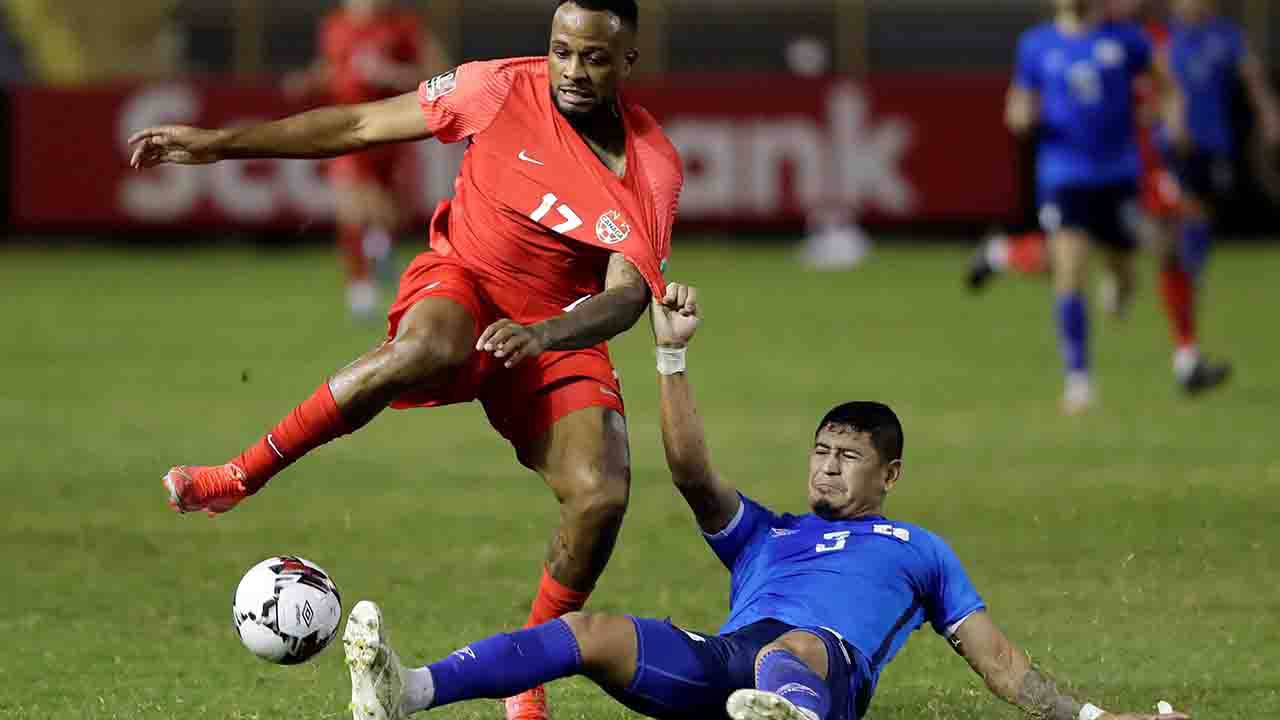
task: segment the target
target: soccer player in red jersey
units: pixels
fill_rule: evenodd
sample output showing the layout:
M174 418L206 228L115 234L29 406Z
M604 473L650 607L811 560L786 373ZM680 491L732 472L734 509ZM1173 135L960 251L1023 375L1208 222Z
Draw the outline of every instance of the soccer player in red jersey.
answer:
M286 77L285 91L292 96L324 95L330 103L351 104L382 100L414 89L422 77L431 77L448 67L439 43L413 12L396 7L392 0L346 0L344 6L329 13L321 21L317 40L318 58L306 71ZM413 154L407 146L390 145L336 158L327 165L336 197L338 246L346 269L348 303L354 317L370 318L377 309L378 293L373 277L375 268L384 278L389 272L393 236L402 226L405 213L396 182L414 169Z
M132 164L140 169L163 163L195 164L250 157L327 157L391 143L426 139L468 143L454 198L439 205L429 227L431 250L418 256L402 277L385 341L322 383L314 394L240 455L219 467L176 466L163 479L176 510L225 513L311 449L360 428L386 408L428 407L479 399L495 429L510 441L521 464L540 473L561 504L561 525L554 535L529 622L532 626L582 607L612 552L629 494L629 454L621 389L604 342L631 327L648 306L650 293L665 293L663 274L682 177L679 156L654 119L620 92L638 59L636 0L561 0L553 18L549 56L468 63L423 83L415 92L376 102L323 108L272 122L221 131L166 125L134 134ZM545 718L545 695L538 688L508 702L508 717Z

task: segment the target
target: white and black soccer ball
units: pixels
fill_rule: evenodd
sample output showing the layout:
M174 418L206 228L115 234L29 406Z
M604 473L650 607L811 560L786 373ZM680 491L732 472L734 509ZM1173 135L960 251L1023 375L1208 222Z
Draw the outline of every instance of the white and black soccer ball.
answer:
M336 635L342 612L341 599L335 583L323 569L311 562L297 556L276 556L258 563L243 576L236 590L233 603L233 622L242 643L255 655L270 662L287 665L304 662L322 651Z

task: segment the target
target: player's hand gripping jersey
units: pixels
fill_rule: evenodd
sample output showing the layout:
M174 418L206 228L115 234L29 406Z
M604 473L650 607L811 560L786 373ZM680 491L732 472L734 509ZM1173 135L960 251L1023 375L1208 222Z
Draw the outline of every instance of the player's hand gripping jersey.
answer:
M449 297L469 310L478 333L499 317L530 325L562 313L578 301L602 291L610 255L620 253L632 262L656 294L665 292L663 268L670 251L671 234L682 177L678 154L648 112L621 99L619 111L626 128L626 170L621 178L606 167L552 103L545 57L469 63L422 84L419 97L429 130L440 142L468 142L454 198L439 205L430 225L431 253L422 253L407 270L390 317L390 334L395 334L401 315L426 296ZM583 407L601 405L622 411L620 388L603 343L586 351L546 352L508 371L487 354L473 354L465 377L442 391L402 398L396 406L434 405L480 398L496 428L516 444L542 433L558 418ZM591 380L566 391L565 381Z

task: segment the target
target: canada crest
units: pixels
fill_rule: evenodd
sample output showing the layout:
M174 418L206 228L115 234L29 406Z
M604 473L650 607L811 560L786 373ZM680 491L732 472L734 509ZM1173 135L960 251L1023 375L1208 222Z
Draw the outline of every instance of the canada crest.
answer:
M602 214L596 223L596 232L598 240L607 245L613 245L621 243L629 237L631 230L630 226L625 222L621 212L614 210L610 210Z
M459 68L456 68L436 76L427 81L426 85L427 93L427 101L433 102L455 91L457 87L457 79Z

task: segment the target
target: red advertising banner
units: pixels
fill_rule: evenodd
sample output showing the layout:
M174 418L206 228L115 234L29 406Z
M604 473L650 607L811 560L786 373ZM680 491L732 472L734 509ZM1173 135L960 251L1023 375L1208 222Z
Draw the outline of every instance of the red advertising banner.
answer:
M996 75L878 75L863 83L845 79L804 79L782 75L717 75L667 78L632 87L631 95L657 115L685 158L686 182L680 214L681 222L739 227L797 224L813 211L845 207L876 223L996 220L1013 215L1019 206L1015 151L1000 118L1006 78ZM126 138L137 129L162 122L219 126L275 117L294 110L273 88L206 83L175 82L82 89L16 89L11 96L11 224L19 229L70 228L117 229L152 228L244 229L293 228L331 222L334 203L319 163L308 160L231 162L202 167L162 167L138 173L127 168ZM427 141L414 148L419 159L413 202L421 218L451 189L462 149Z

